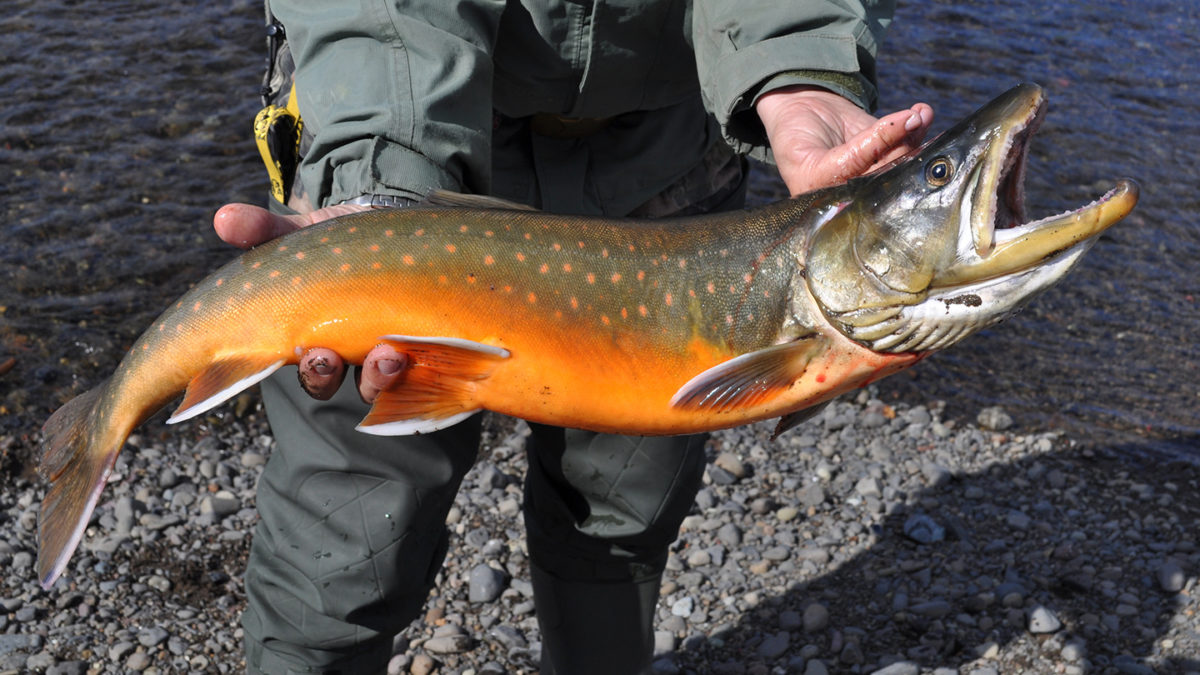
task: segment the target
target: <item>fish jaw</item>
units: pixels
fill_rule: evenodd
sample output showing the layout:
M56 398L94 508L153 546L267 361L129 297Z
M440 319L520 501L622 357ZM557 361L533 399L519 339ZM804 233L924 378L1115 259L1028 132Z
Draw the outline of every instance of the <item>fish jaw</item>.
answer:
M1045 95L1037 85L1021 85L1003 94L907 158L853 186L848 206L813 235L809 256L808 282L826 318L845 335L875 351L899 352L941 349L1012 315L1034 297L1065 276L1101 233L1125 217L1137 203L1139 190L1135 182L1123 178L1105 195L1080 209L1030 222L1024 220L1023 185L1029 142L1046 112Z

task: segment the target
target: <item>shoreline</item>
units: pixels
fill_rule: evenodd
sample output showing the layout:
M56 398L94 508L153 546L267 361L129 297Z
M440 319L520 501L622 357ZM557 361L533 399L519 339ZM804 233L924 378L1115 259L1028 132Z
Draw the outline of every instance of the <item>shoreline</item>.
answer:
M971 425L940 421L942 407L884 403L871 388L839 399L814 419L770 443L771 422L714 433L704 485L670 555L657 617L655 673L1010 673L1200 673L1200 465L1125 456L1073 442L1061 433L1012 434L1004 411L987 407ZM8 569L0 603L0 673L241 672L241 578L254 522L254 485L273 443L255 397L249 396L182 429L151 422L122 453L83 543L55 588L42 592L32 571L39 486L27 478L12 479L0 496L7 536L0 539L0 560ZM390 673L535 673L539 646L520 517L524 423L492 416L479 461L468 475L448 518L452 547L422 617L399 636Z

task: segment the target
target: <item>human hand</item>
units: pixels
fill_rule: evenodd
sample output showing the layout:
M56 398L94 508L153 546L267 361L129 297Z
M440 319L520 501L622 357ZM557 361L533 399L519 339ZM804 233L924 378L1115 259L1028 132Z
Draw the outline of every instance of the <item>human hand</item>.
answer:
M222 240L240 248L247 249L288 233L329 218L370 209L364 205L337 205L294 215L275 214L261 207L245 204L230 204L221 208L214 216L214 229ZM346 366L341 356L331 349L316 346L303 354L298 365L298 375L301 386L309 395L319 400L329 400L340 387L346 375ZM356 382L360 395L365 402L372 403L379 393L394 385L400 377L407 364L407 357L390 346L381 344L374 347L367 355L362 366L356 373Z
M895 112L878 119L841 96L817 87L795 86L771 91L760 97L756 105L756 111L763 123L781 176L793 196L844 182L888 163L919 147L933 120L933 109L925 103L918 103L906 110Z

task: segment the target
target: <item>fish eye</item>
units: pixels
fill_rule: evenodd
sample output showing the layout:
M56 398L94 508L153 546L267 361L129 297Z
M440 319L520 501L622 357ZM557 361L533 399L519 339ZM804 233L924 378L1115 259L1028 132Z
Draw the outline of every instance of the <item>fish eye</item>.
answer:
M944 156L939 156L931 161L926 168L926 179L929 184L935 187L940 187L945 185L950 181L954 174L954 166L950 159Z

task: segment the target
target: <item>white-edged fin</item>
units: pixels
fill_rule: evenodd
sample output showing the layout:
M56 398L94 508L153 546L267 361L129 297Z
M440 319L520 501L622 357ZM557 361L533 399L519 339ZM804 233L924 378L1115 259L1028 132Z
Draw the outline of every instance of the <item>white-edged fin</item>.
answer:
M408 357L408 364L396 385L378 395L370 411L356 428L362 432L377 435L397 435L427 433L453 425L481 410L475 399L476 384L489 376L497 364L510 356L510 352L503 348L461 338L390 335L380 339Z
M393 343L415 344L441 346L457 349L477 352L497 357L502 359L510 357L510 352L503 348L462 338L446 337L436 337L393 335L386 335L379 339Z
M693 378L673 396L670 403L672 407L722 412L753 407L771 400L787 391L804 373L809 363L828 349L828 339L818 334L741 355L707 370Z
M390 422L370 426L358 425L355 430L371 435L386 436L425 434L440 430L454 425L465 420L481 410L480 409L467 411L448 417L434 420L426 419L413 419Z
M167 420L167 424L175 424L197 416L214 408L237 394L271 375L286 362L282 359L267 363L263 360L250 357L232 357L214 363L190 382L183 400L173 415Z

